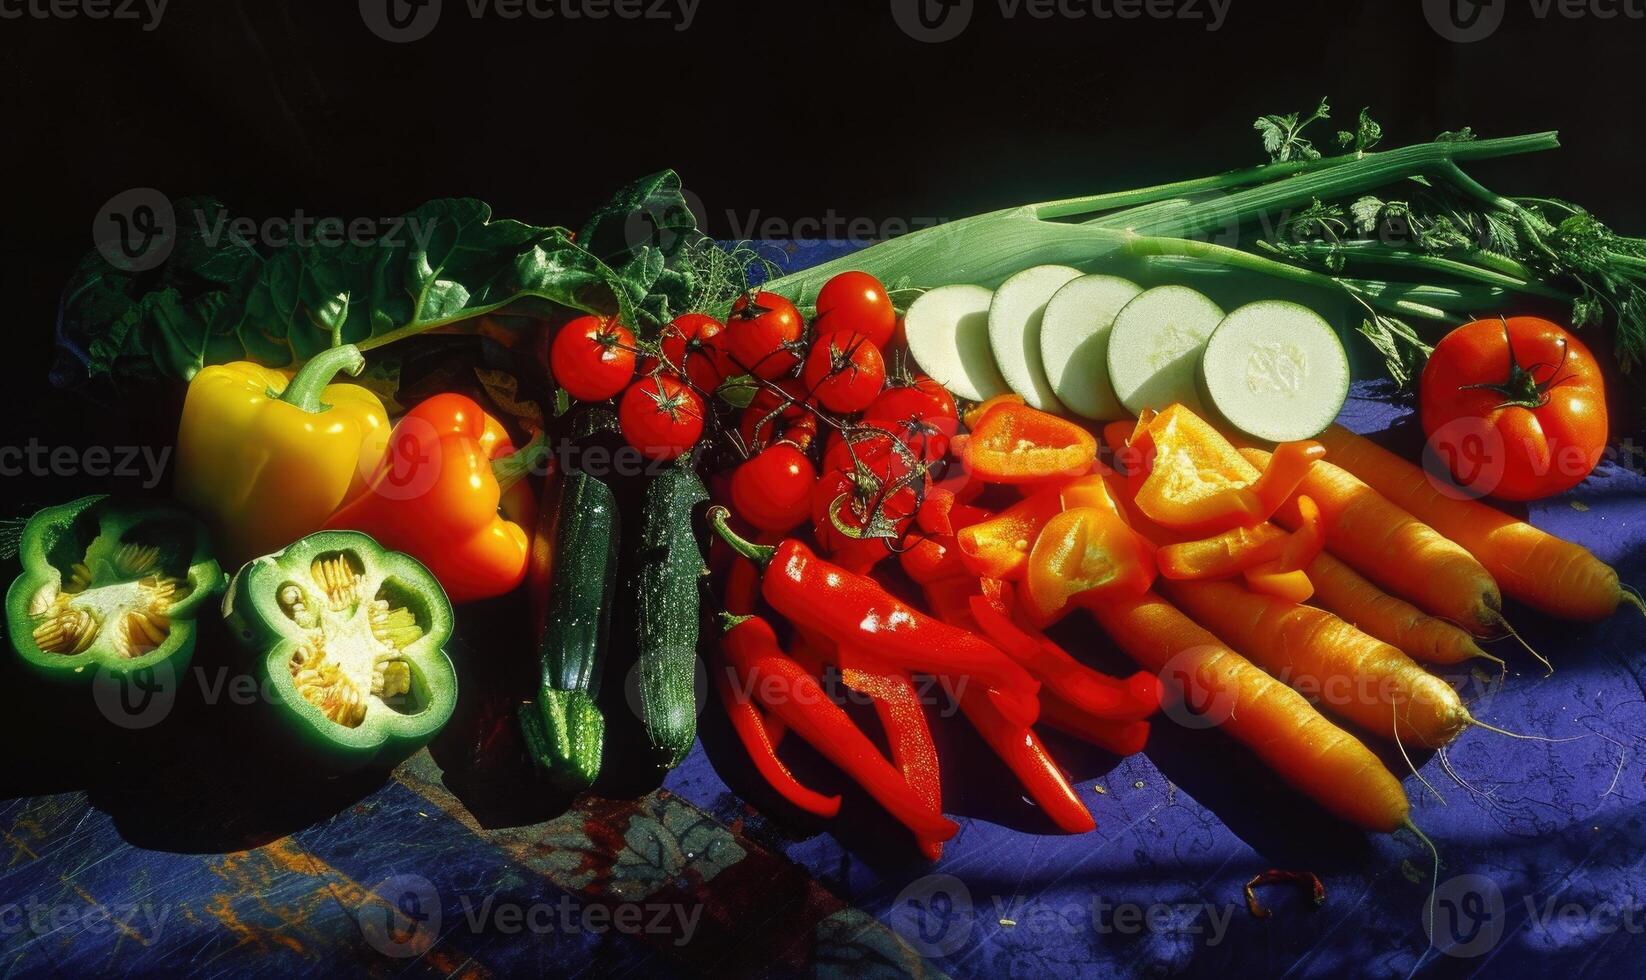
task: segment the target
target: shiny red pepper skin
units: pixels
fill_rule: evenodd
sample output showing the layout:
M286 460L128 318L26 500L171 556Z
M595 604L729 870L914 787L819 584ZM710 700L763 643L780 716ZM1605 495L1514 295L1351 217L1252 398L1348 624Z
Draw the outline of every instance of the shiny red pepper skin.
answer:
M1039 710L1035 698L1039 685L1030 674L981 637L921 613L890 594L876 582L822 560L803 543L791 538L779 544L762 577L762 593L768 604L797 624L807 626L837 642L854 646L888 664L910 672L967 677L991 688L990 697L1010 719L1025 726L1032 724Z
M758 707L739 690L734 669L727 663L720 663L715 670L716 685L734 730L748 752L758 772L774 790L799 809L826 819L837 815L841 804L841 796L821 794L802 785L790 769L776 756L776 746L781 737L781 728L775 733Z
M1060 830L1078 835L1095 829L1095 820L1033 731L1006 718L987 700L967 691L961 698L961 708L983 738L1019 779L1025 790Z
M750 617L737 623L722 637L722 649L728 663L747 684L752 696L764 701L768 710L782 718L786 725L859 783L869 794L921 840L947 841L959 828L932 808L841 709L829 698L805 667L782 651L769 625L759 617Z

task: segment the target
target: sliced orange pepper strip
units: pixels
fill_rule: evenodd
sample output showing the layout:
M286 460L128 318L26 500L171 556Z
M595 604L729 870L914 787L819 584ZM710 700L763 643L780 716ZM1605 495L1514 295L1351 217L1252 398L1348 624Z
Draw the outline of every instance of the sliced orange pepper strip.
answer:
M1086 475L1096 462L1096 438L1076 423L1023 405L1003 405L985 413L962 446L962 459L968 473L982 482L1013 484L1035 483Z
M1012 393L1007 393L992 397L968 409L962 416L962 420L968 429L975 430L986 416L998 408L1010 406L1021 406L1026 403L1022 396Z
M1170 580L1191 580L1229 577L1253 566L1280 558L1289 540L1285 531L1269 522L1250 528L1236 528L1208 538L1165 545L1157 551L1160 574Z
M1312 596L1314 588L1306 573L1301 570L1281 570L1281 560L1275 560L1247 569L1242 573L1247 586L1251 591L1274 596L1300 605Z
M1031 620L1038 624L1051 622L1067 611L1072 599L1089 600L1103 594L1139 596L1150 588L1155 576L1155 560L1151 546L1114 513L1095 507L1081 507L1064 511L1047 523L1032 549L1021 604Z

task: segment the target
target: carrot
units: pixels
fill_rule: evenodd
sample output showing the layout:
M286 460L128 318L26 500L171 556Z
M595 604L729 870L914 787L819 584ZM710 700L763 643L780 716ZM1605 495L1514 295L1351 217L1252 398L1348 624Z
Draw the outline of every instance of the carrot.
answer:
M1416 660L1445 665L1457 664L1475 658L1498 660L1480 648L1469 633L1454 624L1428 615L1409 603L1385 592L1329 553L1323 551L1308 565L1307 572L1315 587L1314 602L1367 633L1400 649Z
M1450 743L1473 720L1450 684L1424 670L1399 649L1364 633L1330 613L1250 591L1230 581L1164 582L1161 589L1184 611L1271 674L1295 687L1306 687L1330 711L1366 729L1400 741L1414 739L1427 747L1436 748Z
M1297 493L1309 496L1319 505L1326 528L1327 548L1384 589L1404 596L1433 615L1453 621L1479 636L1497 636L1507 632L1501 613L1501 599L1495 580L1469 552L1385 498L1353 474L1325 459L1314 464ZM1301 524L1295 496L1274 515L1280 524L1293 529ZM1266 465L1268 454L1257 449L1241 449L1255 465Z
M1564 541L1478 501L1454 498L1442 493L1419 467L1334 424L1320 437L1335 462L1470 552L1497 579L1506 594L1545 613L1572 620L1595 621L1611 616L1623 600L1639 608L1641 600L1621 588L1616 571L1579 545Z
M1123 650L1140 665L1155 672L1189 704L1211 706L1207 719L1249 748L1283 780L1339 818L1371 831L1390 832L1410 825L1408 802L1399 782L1361 742L1322 716L1305 698L1249 662L1160 597L1151 592L1139 598L1115 599L1089 606L1090 612Z

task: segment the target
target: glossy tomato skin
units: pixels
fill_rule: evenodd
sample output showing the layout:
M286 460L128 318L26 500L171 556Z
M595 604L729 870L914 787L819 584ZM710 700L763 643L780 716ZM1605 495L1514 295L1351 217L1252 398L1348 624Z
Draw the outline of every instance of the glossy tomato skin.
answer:
M1589 475L1604 453L1608 427L1603 381L1597 361L1583 343L1555 323L1534 316L1475 321L1450 332L1436 347L1423 372L1420 388L1421 420L1431 448L1468 492L1519 501L1538 499L1568 490ZM1510 345L1516 370L1511 370Z
M802 372L802 378L807 389L829 410L843 414L854 414L868 407L879 395L884 385L885 377L884 361L878 348L863 334L841 332L822 335L813 343Z
M838 274L823 285L819 293L814 327L820 336L828 332L849 331L863 334L880 350L885 350L894 338L898 318L884 286L872 275L857 270Z
M640 379L625 391L618 408L619 425L626 441L643 455L651 459L671 460L690 450L701 436L704 423L704 402L675 376L660 374Z
M573 397L583 401L604 401L622 392L632 379L635 371L634 337L629 330L616 322L593 316L582 316L562 325L552 342L549 355L550 369L556 382Z
M957 418L957 410L952 394L938 382L926 375L917 375L908 383L894 383L887 387L864 412L864 419L871 420L906 421L913 419L924 421Z
M788 348L800 342L804 332L804 324L796 308L785 298L774 293L756 292L751 303L747 293L734 303L726 328L727 348L736 371L751 373L768 381L790 374L800 361L799 356Z
M687 313L675 318L662 332L661 349L674 367L683 370L687 379L704 393L712 393L731 372L726 345L725 326L713 317L699 313Z
M809 459L797 448L786 443L778 443L764 450L738 467L732 478L731 497L734 511L747 522L758 529L775 533L786 533L806 522L810 514L812 492L817 481L816 471Z
M781 395L769 388L762 385L749 405L743 409L739 419L739 432L745 446L752 450L785 437L791 427L808 423L812 434L816 433L815 419L805 400L806 388L800 379L785 379L774 383L785 394Z

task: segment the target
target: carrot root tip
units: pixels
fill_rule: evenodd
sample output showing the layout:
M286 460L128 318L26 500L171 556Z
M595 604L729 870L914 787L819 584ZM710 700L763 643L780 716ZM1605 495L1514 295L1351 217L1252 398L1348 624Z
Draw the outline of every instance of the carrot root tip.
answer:
M1620 603L1632 607L1646 617L1646 602L1639 591L1627 585L1620 585Z

